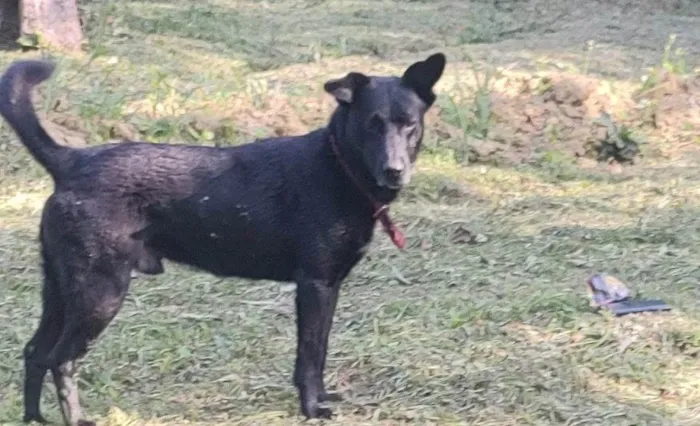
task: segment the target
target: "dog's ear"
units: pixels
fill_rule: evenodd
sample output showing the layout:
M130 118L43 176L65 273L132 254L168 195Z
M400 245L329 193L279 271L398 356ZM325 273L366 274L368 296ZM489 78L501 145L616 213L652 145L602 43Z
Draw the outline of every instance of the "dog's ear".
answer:
M441 77L446 64L446 56L440 52L432 55L425 60L414 63L405 71L401 79L402 83L407 87L413 89L428 106L432 105L436 97L433 91L433 87Z
M363 74L355 72L351 72L342 78L330 80L324 84L324 90L331 95L341 104L349 104L353 102L355 93L360 88L369 84L370 82L370 78Z

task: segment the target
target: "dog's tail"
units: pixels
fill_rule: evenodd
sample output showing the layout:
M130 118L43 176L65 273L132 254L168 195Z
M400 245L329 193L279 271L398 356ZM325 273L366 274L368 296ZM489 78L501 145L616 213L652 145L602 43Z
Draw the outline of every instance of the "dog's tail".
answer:
M0 79L0 114L6 120L35 159L56 179L71 162L69 157L73 156L74 150L68 147L60 145L45 131L38 118L32 102L32 92L34 87L46 80L54 73L55 65L49 62L36 60L24 60L13 62Z

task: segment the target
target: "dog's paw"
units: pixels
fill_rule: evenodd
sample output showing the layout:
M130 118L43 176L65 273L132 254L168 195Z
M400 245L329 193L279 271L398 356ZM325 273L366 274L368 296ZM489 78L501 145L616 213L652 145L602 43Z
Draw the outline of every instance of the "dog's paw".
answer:
M319 406L317 402L305 404L302 408L302 411L305 417L312 419L330 419L332 416L332 410L328 408Z
M33 422L41 424L48 424L49 422L40 414L36 414L30 415L28 414L24 416L23 421L25 423L31 423Z
M331 409L323 407L319 407L317 412L318 418L323 419L331 419L333 414Z
M327 392L323 392L319 395L318 400L320 403L325 402L339 402L344 400L343 396L340 392L336 392L330 391L332 392L325 391Z
M333 414L331 409L329 408L324 407L320 407L316 406L315 412L313 416L309 416L310 418L325 419L331 419Z

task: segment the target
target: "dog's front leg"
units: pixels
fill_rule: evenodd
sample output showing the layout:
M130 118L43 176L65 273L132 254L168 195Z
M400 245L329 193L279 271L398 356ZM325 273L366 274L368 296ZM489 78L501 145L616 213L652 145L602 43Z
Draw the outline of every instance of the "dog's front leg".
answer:
M337 402L342 400L342 396L339 392L327 391L325 386L324 377L327 355L330 332L332 327L334 314L337 304L339 292L340 282L336 282L332 284L331 299L325 307L327 307L327 311L321 316L323 320L321 340L320 355L321 364L320 369L321 384L322 388L319 397L319 402Z
M338 294L339 284L328 280L316 280L303 277L297 280L296 306L298 335L297 354L294 376L294 382L299 392L302 413L309 418L330 418L332 413L330 409L319 406L319 402L327 398L323 381L323 372L328 338Z

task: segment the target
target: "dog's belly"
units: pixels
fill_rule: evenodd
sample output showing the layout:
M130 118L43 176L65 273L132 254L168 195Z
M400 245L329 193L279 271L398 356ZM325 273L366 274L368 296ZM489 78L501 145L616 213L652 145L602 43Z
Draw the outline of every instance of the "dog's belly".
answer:
M243 278L282 281L291 281L296 268L295 245L297 238L292 206L289 201L290 196L281 183L285 180L271 169L262 174L257 163L248 164L240 158L236 166L217 177L206 181L189 197L149 210L147 221L151 230L145 233L145 244L163 257L176 262L193 266L220 276L235 276Z
M280 281L291 281L296 267L296 262L290 250L279 244L271 244L267 245L262 242L238 236L219 235L214 232L210 232L206 235L193 235L187 231L177 230L181 232L163 232L153 238L148 244L155 249L163 257L178 263L185 264L221 276Z

